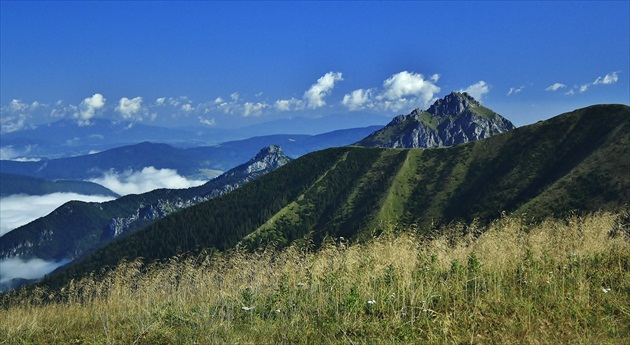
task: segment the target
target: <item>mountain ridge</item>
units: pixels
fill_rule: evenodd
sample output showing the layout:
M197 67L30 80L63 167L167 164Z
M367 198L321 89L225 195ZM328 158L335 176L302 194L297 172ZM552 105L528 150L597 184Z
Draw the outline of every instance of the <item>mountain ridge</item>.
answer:
M389 124L358 142L354 145L369 147L411 148L433 148L461 144L489 137L493 135L505 132L516 128L511 122L495 112L485 107L467 93L453 92L441 99L437 99L426 111L416 109L407 115L399 115L393 118Z
M184 189L160 189L141 194L124 196L115 200L101 203L91 203L72 201L61 206L50 214L9 232L0 238L0 259L15 257L28 258L35 257L47 260L75 259L90 252L114 239L147 225L172 213L210 199L215 198L234 190L246 183L282 166L290 161L279 146L272 145L261 149L255 157L201 186Z
M306 155L220 198L207 201L173 214L101 249L80 262L73 263L53 275L47 283L53 284L113 265L122 259L131 260L142 256L146 261L165 259L175 255L205 251L221 251L240 246L253 249L272 243L282 246L297 241L318 245L328 237L342 237L353 240L368 239L381 232L412 227L423 233L438 230L440 225L456 221L487 223L506 213L525 215L533 221L574 212L586 212L624 208L628 206L630 182L627 172L630 167L630 119L627 115L630 109L627 105L596 105L557 116L551 119L462 145L432 149L404 149L349 147L331 148Z

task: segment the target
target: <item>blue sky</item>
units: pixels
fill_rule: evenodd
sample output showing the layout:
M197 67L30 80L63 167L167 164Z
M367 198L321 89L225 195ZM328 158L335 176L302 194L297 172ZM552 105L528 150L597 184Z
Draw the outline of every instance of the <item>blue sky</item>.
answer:
M215 127L239 126L291 117L317 117L340 114L356 115L356 126L369 125L377 113L386 120L417 108L426 109L433 100L454 91L468 90L485 105L521 126L584 106L601 103L630 103L630 2L331 2L1 2L0 78L3 133L66 118L87 126L97 117L135 121L164 126L193 125Z

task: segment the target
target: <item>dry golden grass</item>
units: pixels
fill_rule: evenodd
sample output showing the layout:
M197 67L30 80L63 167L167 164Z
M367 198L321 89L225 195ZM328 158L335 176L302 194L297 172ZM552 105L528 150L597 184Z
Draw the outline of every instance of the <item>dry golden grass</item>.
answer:
M316 252L294 246L280 251L269 249L255 253L236 251L227 254L192 258L174 257L168 263L144 265L138 261L122 263L102 279L87 278L70 284L61 291L34 290L27 295L19 291L4 295L0 315L0 344L88 343L92 344L265 343L553 343L630 343L630 242L628 225L619 214L600 213L590 216L548 221L530 226L520 218L504 217L488 226L452 224L433 239L417 236L413 232L387 233L365 244L351 244L339 239L331 240Z

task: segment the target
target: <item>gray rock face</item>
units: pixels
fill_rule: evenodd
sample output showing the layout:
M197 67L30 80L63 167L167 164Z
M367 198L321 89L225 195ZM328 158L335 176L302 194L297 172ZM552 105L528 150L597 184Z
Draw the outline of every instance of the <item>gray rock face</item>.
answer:
M438 100L425 111L417 109L413 111L408 115L398 115L385 127L357 143L360 146L402 148L433 148L461 144L489 137L496 134L505 132L515 128L511 122L493 111L483 106L476 100L466 93L453 92L442 99Z

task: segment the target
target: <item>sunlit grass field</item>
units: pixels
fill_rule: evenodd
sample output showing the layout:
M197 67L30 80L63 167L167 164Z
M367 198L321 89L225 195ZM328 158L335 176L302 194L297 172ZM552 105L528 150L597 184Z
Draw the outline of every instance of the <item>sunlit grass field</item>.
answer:
M271 248L253 253L238 250L219 255L188 258L176 257L165 263L144 265L140 261L123 263L103 277L92 276L72 283L59 291L34 290L27 294L19 291L2 296L0 314L0 344L279 344L325 343L358 344L441 343L630 344L630 232L627 214L596 213L592 215L530 224L525 218L503 217L485 228L477 224L454 224L435 232L435 236L420 235L419 229L392 230L364 243L350 243L343 239L329 239L318 251L303 245L278 250Z

